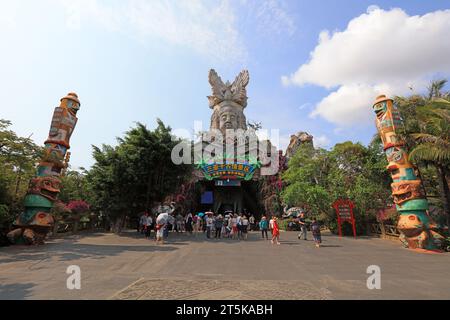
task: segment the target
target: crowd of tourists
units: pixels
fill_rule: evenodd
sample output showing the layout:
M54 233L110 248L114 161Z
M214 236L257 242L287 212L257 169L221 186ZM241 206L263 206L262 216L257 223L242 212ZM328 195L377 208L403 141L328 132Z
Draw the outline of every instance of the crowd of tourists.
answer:
M157 243L163 243L164 239L168 238L169 232L186 233L195 236L203 235L208 239L221 239L248 240L248 231L260 231L262 239L269 240L269 231L271 235L270 238L272 244L280 245L280 228L277 216L273 216L269 219L263 215L260 221L256 221L255 217L251 214L247 215L230 212L226 212L223 214L215 214L211 211L207 212L200 212L196 214L189 213L184 216L179 213L175 215L167 213L162 213L155 217L151 214L147 212L140 217L138 231L145 235L146 238L156 238ZM319 224L316 219L313 219L310 227L316 246L320 246L321 241L320 228ZM307 240L307 231L305 214L301 213L297 219L300 226L300 232L297 238Z

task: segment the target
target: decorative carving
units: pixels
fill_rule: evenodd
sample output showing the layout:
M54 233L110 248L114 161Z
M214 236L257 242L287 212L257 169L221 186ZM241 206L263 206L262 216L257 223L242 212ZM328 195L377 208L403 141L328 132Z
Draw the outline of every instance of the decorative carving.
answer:
M442 238L434 229L435 225L428 213L428 204L421 189L421 181L416 175L413 165L409 162L407 153L404 147L405 143L396 133L396 128L402 126L402 120L399 112L392 99L388 99L384 94L376 98L373 108L376 115L376 125L383 144L384 148L389 164L387 168L391 174L393 181L391 185L393 198L396 205L396 208L400 215L397 227L401 234L400 239L404 246L410 248L416 248L432 250L438 247Z
M28 191L28 194L35 194L43 196L52 201L56 201L58 193L59 195L61 182L59 178L52 176L46 176L42 177L36 177L31 179Z
M39 244L43 242L47 234L52 228L54 224L54 219L50 211L60 191L61 179L60 181L61 170L68 165L64 161L67 151L70 147L69 142L77 121L76 114L80 107L80 103L75 93L70 93L61 100L60 106L55 108L50 129L48 138L45 142L44 153L38 166L36 176L30 180L29 188L24 201L25 210L20 214L15 223L16 229L12 230L8 235L9 240L14 243L21 242L29 244Z
M224 101L232 101L245 108L247 104L247 99L246 87L249 82L249 74L247 70L242 70L231 85L228 80L224 85L222 79L218 75L214 69L211 69L208 78L212 88L212 96L208 96L209 106L212 108L217 105Z
M241 129L246 130L247 128L246 118L242 110L247 106L247 98L246 87L249 81L249 74L247 70L242 70L231 85L228 80L225 84L223 82L214 69L211 69L209 73L209 82L211 85L212 91L212 95L208 96L209 106L213 109L213 113L211 117L210 129L220 129L224 135L227 129Z
M421 180L407 180L405 181L395 182L391 184L393 199L394 197L394 203L401 206L401 204L409 200L421 198L425 198L421 188Z

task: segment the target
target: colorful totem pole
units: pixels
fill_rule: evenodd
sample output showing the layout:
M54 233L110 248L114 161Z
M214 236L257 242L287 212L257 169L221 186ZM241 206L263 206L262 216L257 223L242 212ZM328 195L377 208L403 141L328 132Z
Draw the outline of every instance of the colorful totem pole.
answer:
M428 210L428 202L423 192L421 179L416 174L414 166L409 161L407 152L405 148L405 142L397 134L399 129L403 124L400 114L392 99L387 98L384 94L377 97L373 107L376 117L376 125L383 144L387 159L389 163L387 169L391 174L393 181L391 185L393 198L396 208L400 215L397 227L401 234L400 239L405 247L413 249L419 248L420 249L432 250L438 248L442 238L436 231L436 226L429 215Z
M70 93L61 99L60 106L55 108L49 133L49 137L45 142L44 152L41 160L37 168L37 173L35 177L30 180L29 188L24 200L24 204L25 210L19 216L14 224L16 229L12 230L8 235L9 240L14 243L39 244L43 242L47 234L52 228L54 224L54 218L51 214L50 211L60 191L60 186L61 182L60 178L62 171L67 165L66 153L70 147L69 143L71 135L77 122L76 114L80 107L80 103L75 93Z

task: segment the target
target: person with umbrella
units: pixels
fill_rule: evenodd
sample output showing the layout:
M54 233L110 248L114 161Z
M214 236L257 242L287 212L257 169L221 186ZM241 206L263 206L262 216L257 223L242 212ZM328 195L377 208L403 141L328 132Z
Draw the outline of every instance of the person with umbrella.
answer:
M174 218L171 214L173 213L174 209L173 205L169 206L161 206L158 210L159 212L164 211L158 215L156 219L156 241L157 245L159 243L163 244L164 234L164 230L168 223L169 223L173 224L175 219Z

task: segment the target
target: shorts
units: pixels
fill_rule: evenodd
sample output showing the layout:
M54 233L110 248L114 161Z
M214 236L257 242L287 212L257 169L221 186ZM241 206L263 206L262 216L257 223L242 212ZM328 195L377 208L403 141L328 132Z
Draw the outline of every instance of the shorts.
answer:
M319 243L323 242L321 240L321 234L313 234L314 241L318 243Z

